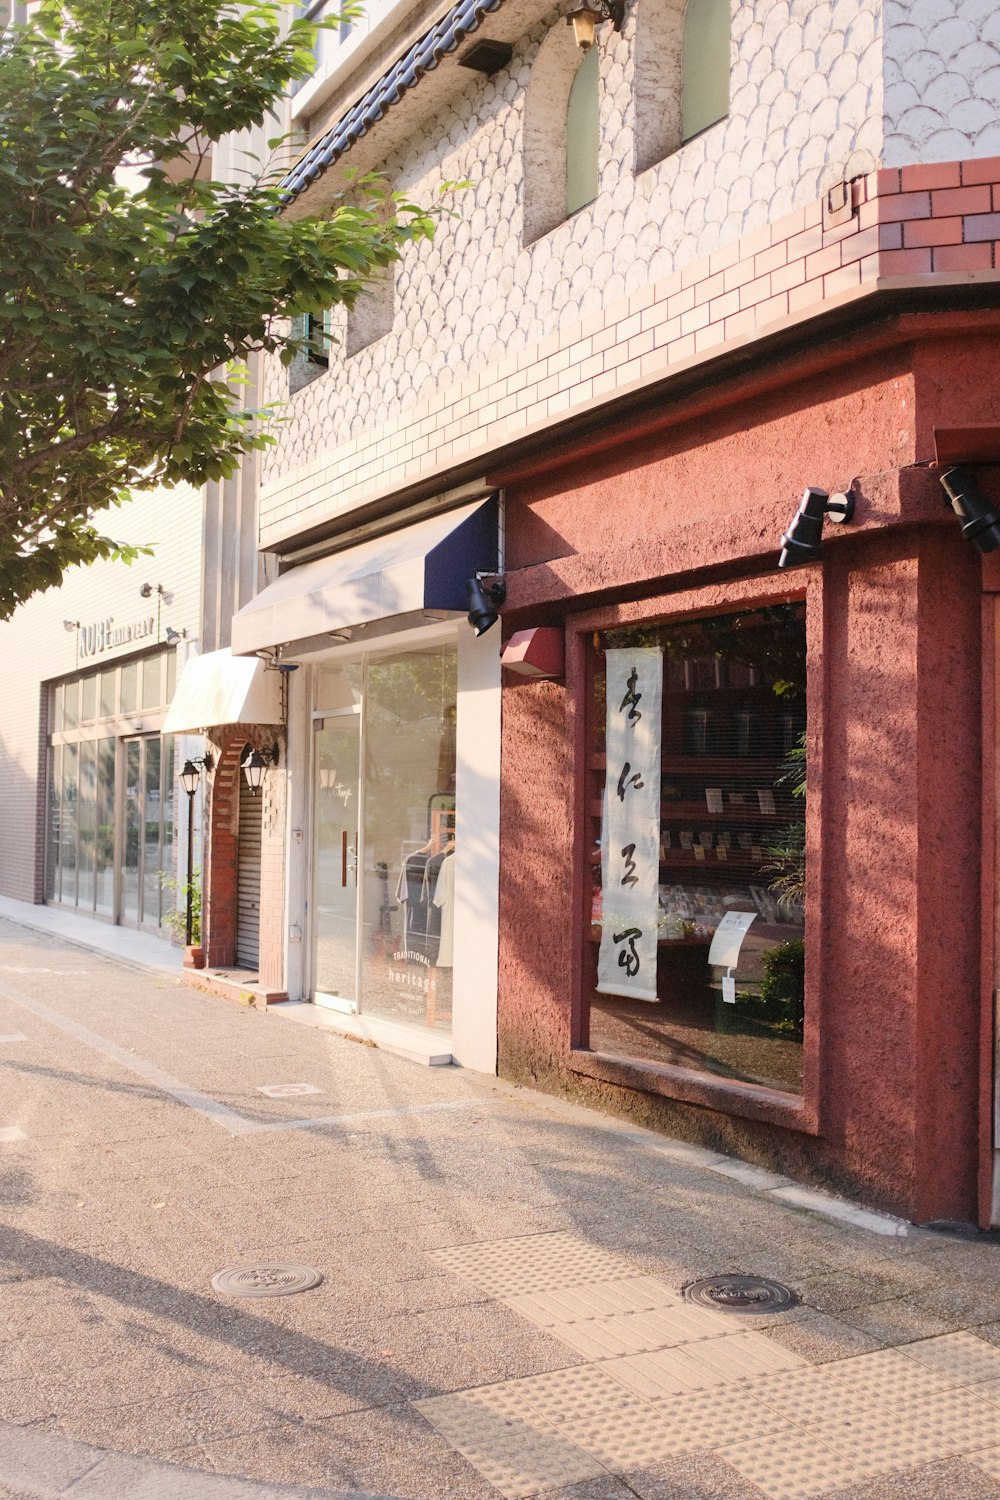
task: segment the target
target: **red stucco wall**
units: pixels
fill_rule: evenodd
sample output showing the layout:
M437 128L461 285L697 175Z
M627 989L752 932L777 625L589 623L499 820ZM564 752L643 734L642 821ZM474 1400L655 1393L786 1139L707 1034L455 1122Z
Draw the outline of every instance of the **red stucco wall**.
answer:
M980 1139L981 564L945 508L935 475L920 467L936 424L990 419L995 401L988 335L935 340L930 322L857 357L845 343L838 365L780 381L775 375L704 398L697 415L665 414L663 428L589 452L507 478L507 631L560 618L572 633L574 615L606 601L660 597L653 614L670 612L670 593L724 580L758 574L762 591L801 586L804 575L775 575L777 543L806 483L834 489L858 480L858 524L830 536L822 564L822 601L812 606L811 729L822 735L821 883L813 886L808 921L815 933L810 994L820 1039L815 1129L791 1127L781 1112L726 1110L718 1086L698 1104L573 1070L569 1052L579 979L573 932L578 870L574 741L586 694L571 670L565 683L504 682L499 1068L509 1077L576 1093L602 1106L812 1178L919 1219L975 1219Z

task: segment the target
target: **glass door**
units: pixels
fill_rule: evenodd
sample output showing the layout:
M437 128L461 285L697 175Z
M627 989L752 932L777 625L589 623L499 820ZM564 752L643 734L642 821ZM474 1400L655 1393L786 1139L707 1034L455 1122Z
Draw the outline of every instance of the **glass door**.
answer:
M142 791L142 742L136 738L123 741L123 786L122 845L120 869L120 921L122 925L138 927L140 922L140 875Z
M358 1009L358 947L359 895L358 858L361 746L361 713L355 707L314 719L314 871L313 954L314 996L316 1003L354 1015Z
M171 737L148 736L123 740L121 853L120 874L120 922L124 925L156 931L161 927L162 915L169 901L169 893L163 889L162 872L172 870L173 850L173 741Z

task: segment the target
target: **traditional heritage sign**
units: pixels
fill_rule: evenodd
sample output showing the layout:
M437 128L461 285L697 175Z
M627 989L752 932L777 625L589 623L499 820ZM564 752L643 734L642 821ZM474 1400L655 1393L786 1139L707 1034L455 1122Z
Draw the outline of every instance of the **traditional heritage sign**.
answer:
M598 963L598 992L651 1001L656 999L657 922L658 914L662 696L662 650L656 646L627 649L609 649L606 654L606 741L607 763L602 826L602 929Z

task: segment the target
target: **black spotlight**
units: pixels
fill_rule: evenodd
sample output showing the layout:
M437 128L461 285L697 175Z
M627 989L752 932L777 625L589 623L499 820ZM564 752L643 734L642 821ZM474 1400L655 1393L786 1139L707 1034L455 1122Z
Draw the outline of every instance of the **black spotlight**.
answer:
M830 495L825 491L811 487L805 490L798 510L788 530L782 537L782 549L777 566L783 569L814 560L820 555L821 549L823 520L825 516L838 523L849 521L853 517L855 505L853 494L849 492Z
M975 484L962 469L957 467L945 471L940 477L940 482L953 510L962 522L962 534L983 554L989 553L1000 547L1000 518Z
M474 576L467 581L468 612L467 619L477 636L481 636L495 624L499 617L499 609L506 599L506 588L502 582L496 582L484 588L478 577Z

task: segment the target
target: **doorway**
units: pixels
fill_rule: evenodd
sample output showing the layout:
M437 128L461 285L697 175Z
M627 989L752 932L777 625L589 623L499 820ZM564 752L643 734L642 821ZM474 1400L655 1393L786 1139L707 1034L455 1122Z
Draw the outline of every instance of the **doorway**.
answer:
M318 1005L438 1033L451 1032L454 910L457 648L452 641L401 651L373 653L343 665L316 668L313 707L313 828L312 995Z
M172 737L144 736L121 739L121 816L119 828L119 922L125 926L154 932L161 929L163 914L172 905L170 892L164 889L163 875L173 875L174 805L174 750Z

